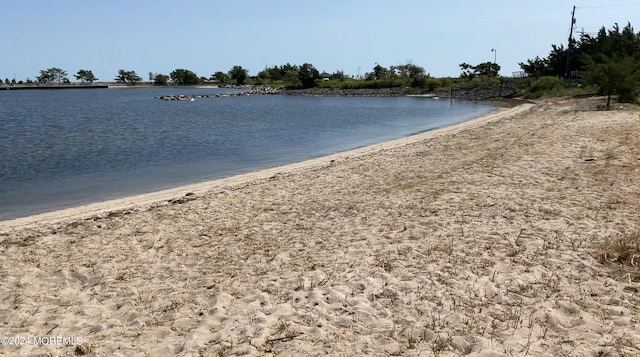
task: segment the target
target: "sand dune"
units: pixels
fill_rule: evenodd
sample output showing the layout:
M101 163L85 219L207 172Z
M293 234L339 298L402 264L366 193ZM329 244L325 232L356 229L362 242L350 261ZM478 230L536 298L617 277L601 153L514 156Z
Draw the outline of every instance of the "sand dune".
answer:
M82 345L0 345L0 354L13 355L179 356L244 355L260 356L355 355L461 356L640 356L639 299L640 283L600 264L594 253L596 245L617 234L629 234L638 231L640 191L640 110L630 107L596 112L596 99L574 99L525 104L448 128L327 157L212 182L9 221L0 222L0 333L7 336L82 337Z

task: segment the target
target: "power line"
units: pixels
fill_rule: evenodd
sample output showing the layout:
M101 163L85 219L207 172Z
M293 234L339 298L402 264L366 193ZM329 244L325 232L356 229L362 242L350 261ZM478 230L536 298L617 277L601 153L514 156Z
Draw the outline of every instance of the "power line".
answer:
M593 9L606 8L623 7L640 6L640 3L628 3L626 4L613 4L609 5L593 6L577 6L578 9Z

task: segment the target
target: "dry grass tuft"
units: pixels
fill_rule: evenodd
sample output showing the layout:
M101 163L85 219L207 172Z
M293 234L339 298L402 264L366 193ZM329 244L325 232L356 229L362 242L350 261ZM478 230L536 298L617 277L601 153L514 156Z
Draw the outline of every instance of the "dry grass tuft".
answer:
M94 347L92 344L79 344L81 345L77 345L74 351L76 355L87 355L93 353Z
M595 256L601 264L614 265L621 269L625 276L634 281L640 281L640 230L635 232L626 234L621 234L608 237L604 242L602 242L595 247Z

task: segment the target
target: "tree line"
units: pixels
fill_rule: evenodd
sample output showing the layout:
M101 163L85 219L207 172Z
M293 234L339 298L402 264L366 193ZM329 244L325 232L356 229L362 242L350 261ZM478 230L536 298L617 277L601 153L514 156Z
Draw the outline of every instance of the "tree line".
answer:
M224 84L244 84L249 77L248 71L240 66L234 66L231 70L225 73L220 71L215 73L208 78L204 77L199 77L192 71L185 69L176 69L168 75L157 73L149 72L149 82L159 86L165 86L170 84L179 85L194 85L212 82ZM39 71L39 75L35 77L35 81L29 78L24 81L20 81L5 79L5 84L70 84L69 76L67 71L56 67L53 67ZM120 84L134 86L144 80L133 70L119 69L113 81ZM91 70L81 69L74 75L75 79L83 83L93 83L99 80Z
M566 49L563 45L552 45L552 49L547 57L543 58L538 57L519 63L521 69L533 78L555 77L582 84L594 85L599 93L607 96L607 107L610 107L611 95L617 95L620 101L628 102L635 101L640 93L640 33L635 33L633 28L629 22L622 30L617 23L608 31L603 25L595 36L582 32L577 39L571 39ZM549 83L553 82L545 79Z
M157 86L174 85L195 85L207 83L242 85L246 84L259 84L283 86L289 88L308 88L318 85L318 81L329 80L345 80L349 79L373 82L382 81L389 85L422 86L430 76L422 67L409 63L386 68L378 64L369 72L358 78L346 76L343 71L336 71L331 74L325 72L321 73L313 64L307 63L300 65L287 64L278 66L267 67L251 78L248 70L239 65L233 66L228 72L218 71L207 77L198 76L195 72L181 67L167 74L149 72L147 80ZM28 79L26 83L55 84L61 84L70 83L67 71L56 67L41 70L35 81ZM120 69L113 80L117 83L128 85L136 85L144 80L133 70ZM92 83L98 80L91 70L81 69L73 76L82 83ZM7 84L16 82L11 82L7 79ZM18 84L24 84L21 80Z
M577 39L571 39L568 46L554 45L546 58L537 57L518 63L526 75L521 82L524 89L530 93L548 93L567 84L588 86L607 96L607 107L613 95L617 95L621 101L636 101L640 92L640 33L636 33L629 22L623 29L616 23L610 30L603 27L594 35L582 32ZM404 64L385 67L377 63L370 70L356 76L348 76L340 69L332 73L320 72L311 62L298 65L287 63L283 65L266 66L254 76L250 76L248 70L237 64L226 72L217 71L207 77L199 76L191 70L179 68L167 74L149 72L148 81L156 86L209 84L228 85L254 84L288 88L330 87L335 88L371 88L410 87L431 91L455 86L472 88L484 85L502 85L503 81L499 74L501 67L498 63L486 62L475 65L461 63L459 78L434 78L422 67L409 62ZM41 83L70 83L67 72L59 68L53 67L41 71L34 82ZM143 81L136 71L120 69L113 80L124 85L135 85ZM81 69L73 77L83 83L92 83L98 80L90 70ZM7 84L17 82L4 79ZM28 79L26 83L35 83Z
M40 70L40 75L36 77L36 82L28 78L26 81L16 81L15 79L11 80L5 77L5 84L30 84L34 83L49 84L53 83L62 84L69 84L68 74L65 70L55 67L44 70ZM91 70L87 70L81 69L73 76L82 83L92 83L98 80L94 75Z

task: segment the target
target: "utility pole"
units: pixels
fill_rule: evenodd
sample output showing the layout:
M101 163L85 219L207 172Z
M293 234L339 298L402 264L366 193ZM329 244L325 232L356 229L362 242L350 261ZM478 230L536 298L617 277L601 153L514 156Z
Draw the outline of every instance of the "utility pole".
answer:
M565 69L565 80L569 79L569 69L570 55L572 43L573 32L574 26L576 22L575 15L576 6L573 6L572 16L571 21L570 32L568 40L567 55Z

